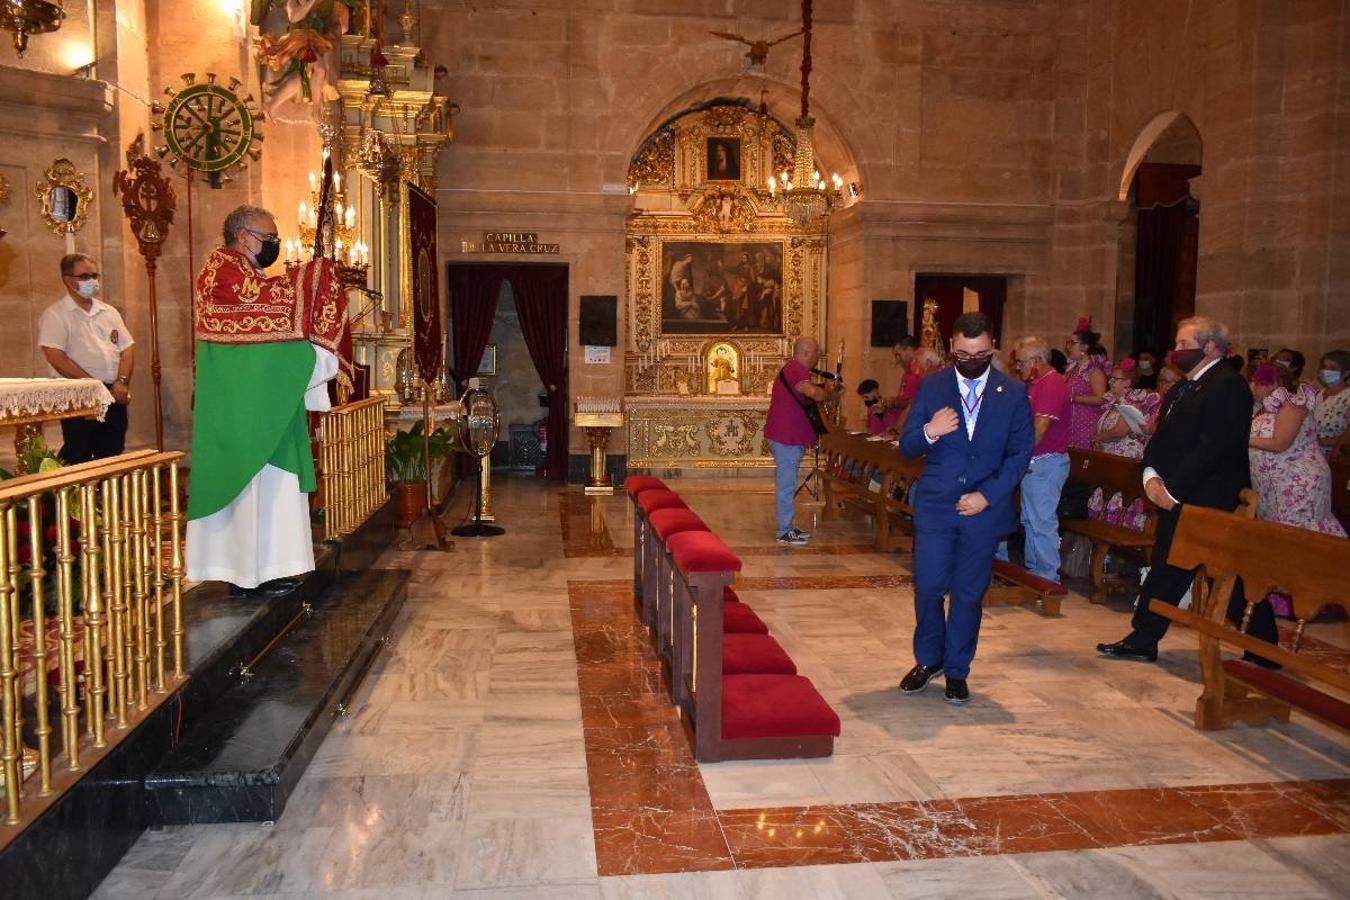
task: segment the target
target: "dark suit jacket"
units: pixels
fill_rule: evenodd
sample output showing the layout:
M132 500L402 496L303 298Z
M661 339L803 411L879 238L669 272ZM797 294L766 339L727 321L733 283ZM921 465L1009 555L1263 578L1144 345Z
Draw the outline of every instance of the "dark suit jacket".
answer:
M1034 443L1034 430L1026 385L995 370L991 370L976 421L973 440L968 438L956 371L953 366L927 377L919 387L901 437L900 451L908 457L927 457L912 494L916 525L921 528L924 522L950 523L960 518L954 508L962 494L978 490L989 502L989 507L965 523L979 533L995 537L1013 531L1016 520L1011 499L1027 468ZM959 428L930 446L921 431L936 411L949 406L962 418Z
M1153 468L1163 480L1168 492L1180 503L1213 507L1231 511L1238 506L1240 490L1250 486L1250 476L1248 444L1253 408L1253 396L1244 378L1222 359L1205 373L1185 396L1178 398L1174 387L1163 404L1156 433L1149 441L1141 465Z

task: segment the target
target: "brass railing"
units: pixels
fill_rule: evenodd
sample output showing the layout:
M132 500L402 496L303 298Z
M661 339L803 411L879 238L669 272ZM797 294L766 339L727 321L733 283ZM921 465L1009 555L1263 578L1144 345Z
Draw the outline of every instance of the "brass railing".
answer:
M377 396L337 406L320 415L318 454L326 540L337 539L358 529L387 499L384 449L384 397Z
M183 521L180 503L179 453L147 450L0 482L0 717L0 849L27 822L30 822L176 689L184 674L183 575Z

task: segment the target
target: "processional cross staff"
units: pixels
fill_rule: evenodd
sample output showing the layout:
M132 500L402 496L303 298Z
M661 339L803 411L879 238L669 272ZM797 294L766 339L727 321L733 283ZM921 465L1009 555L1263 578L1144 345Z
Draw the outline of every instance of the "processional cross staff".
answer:
M177 198L169 180L163 176L160 161L144 154L144 134L139 134L128 147L126 154L128 169L119 171L114 175L113 192L121 195L124 214L137 241L139 251L143 258L148 281L148 300L150 324L151 368L156 444L158 450L164 450L161 390L161 367L158 338L156 279L157 262L174 216Z

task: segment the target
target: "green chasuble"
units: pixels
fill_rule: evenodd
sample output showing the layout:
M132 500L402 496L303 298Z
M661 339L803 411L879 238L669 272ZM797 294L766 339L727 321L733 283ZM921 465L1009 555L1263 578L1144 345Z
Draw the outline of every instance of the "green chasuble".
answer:
M246 344L226 344L198 341L196 345L196 390L188 510L188 520L202 519L227 507L268 463L298 476L300 492L314 492L316 484L304 396L315 367L315 347L307 340Z

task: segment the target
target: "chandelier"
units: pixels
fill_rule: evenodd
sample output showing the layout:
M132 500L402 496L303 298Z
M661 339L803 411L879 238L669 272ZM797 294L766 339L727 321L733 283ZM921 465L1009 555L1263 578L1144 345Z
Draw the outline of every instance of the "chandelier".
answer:
M13 45L18 56L22 58L27 48L29 35L51 32L59 29L65 16L60 0L0 0L0 27L13 32Z
M801 113L796 122L796 146L792 172L782 171L780 180L771 174L768 179L768 188L771 198L779 203L783 211L800 227L806 227L816 219L826 214L833 205L842 198L843 181L837 173L827 182L816 167L813 144L814 119L810 116L809 101L809 77L811 68L812 0L802 0L803 37Z

